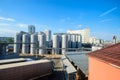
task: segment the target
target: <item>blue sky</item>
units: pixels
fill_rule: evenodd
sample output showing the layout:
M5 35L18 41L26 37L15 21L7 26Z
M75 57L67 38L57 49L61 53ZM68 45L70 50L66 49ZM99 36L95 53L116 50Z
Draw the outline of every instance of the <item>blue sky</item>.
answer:
M115 35L117 35L120 40L120 0L0 0L0 36L13 36L15 32L23 30L23 31L27 31L27 25L32 24L36 26L36 31L42 31L46 29L48 29L52 30L53 34L55 32L65 32L68 30L76 30L80 29L89 28L91 32L91 36L95 36L98 38L108 40L112 40L112 36Z

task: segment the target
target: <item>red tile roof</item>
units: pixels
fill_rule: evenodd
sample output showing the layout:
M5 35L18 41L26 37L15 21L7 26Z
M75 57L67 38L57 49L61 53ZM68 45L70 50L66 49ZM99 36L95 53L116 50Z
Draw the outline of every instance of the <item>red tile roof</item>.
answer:
M120 67L120 43L117 43L117 44L104 48L100 50L95 51L90 53L88 53L88 56L94 57L104 61L108 63L110 63Z

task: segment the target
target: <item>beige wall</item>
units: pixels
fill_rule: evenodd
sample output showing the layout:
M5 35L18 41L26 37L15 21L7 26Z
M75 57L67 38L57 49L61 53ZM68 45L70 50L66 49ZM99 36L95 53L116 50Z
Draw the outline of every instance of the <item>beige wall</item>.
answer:
M89 75L88 80L120 80L120 68L115 68L117 67L112 66L109 64L103 62L99 60L92 57L89 57Z
M82 43L89 43L90 34L90 30L88 29L84 29L82 30L68 30L67 33L72 34L81 34L82 38Z

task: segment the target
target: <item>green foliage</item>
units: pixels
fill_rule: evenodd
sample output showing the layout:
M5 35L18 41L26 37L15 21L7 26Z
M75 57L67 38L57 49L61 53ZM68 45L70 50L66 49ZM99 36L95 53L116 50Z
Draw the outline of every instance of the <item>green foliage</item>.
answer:
M0 43L4 42L0 40Z
M13 38L9 38L8 37L7 42L14 42Z

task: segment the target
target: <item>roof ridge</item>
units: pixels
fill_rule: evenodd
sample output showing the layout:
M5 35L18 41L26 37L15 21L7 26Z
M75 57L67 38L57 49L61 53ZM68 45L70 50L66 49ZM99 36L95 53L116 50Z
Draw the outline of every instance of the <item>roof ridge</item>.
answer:
M115 65L120 66L120 43L118 43L113 45L112 45L102 49L95 51L92 52L87 54L89 56L99 59L108 63L111 63Z
M119 45L120 43L116 43L116 44L111 45L101 49L95 51L89 52L91 53L101 51L106 49L112 47ZM89 53L88 52L88 54L89 54Z

